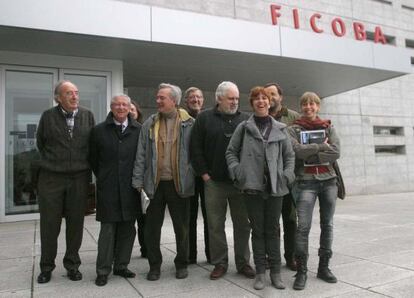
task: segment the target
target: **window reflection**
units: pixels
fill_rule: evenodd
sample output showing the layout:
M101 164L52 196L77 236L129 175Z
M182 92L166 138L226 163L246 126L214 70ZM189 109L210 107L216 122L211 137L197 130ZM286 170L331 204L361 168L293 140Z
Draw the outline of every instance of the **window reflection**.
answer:
M80 105L92 111L95 117L95 121L98 123L102 121L106 118L106 108L105 104L107 99L107 78L104 76L94 75L72 74L65 73L64 78L67 80L69 80L75 84L80 92L80 100L79 98Z
M39 154L36 147L36 130L42 112L52 106L53 91L53 73L14 71L6 71L6 86L5 90L6 100L6 197L6 215L30 213L38 211L36 189L35 189L37 178L39 158Z

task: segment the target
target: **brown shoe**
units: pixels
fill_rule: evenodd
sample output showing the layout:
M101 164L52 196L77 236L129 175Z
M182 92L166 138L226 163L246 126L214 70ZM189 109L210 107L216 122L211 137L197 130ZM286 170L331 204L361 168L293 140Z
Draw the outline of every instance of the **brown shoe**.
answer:
M238 273L243 275L248 278L251 279L255 278L256 273L255 272L251 266L246 264L239 270L238 269Z
M292 271L297 271L297 265L295 260L293 259L289 260L286 260L286 266Z
M215 265L215 267L213 271L211 272L210 277L211 280L216 280L222 277L227 272L227 268L222 265Z

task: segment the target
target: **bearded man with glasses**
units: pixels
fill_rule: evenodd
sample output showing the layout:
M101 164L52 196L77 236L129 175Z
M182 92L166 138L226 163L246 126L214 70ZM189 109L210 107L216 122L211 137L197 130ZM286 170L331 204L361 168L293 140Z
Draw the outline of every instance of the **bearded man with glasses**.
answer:
M191 147L190 154L193 167L198 175L203 178L205 190L205 199L209 236L210 261L215 267L210 275L210 279L215 280L221 278L228 270L228 248L225 230L225 224L227 209L227 205L229 205L233 226L235 261L237 272L249 278L255 278L255 273L249 263L250 259L249 241L250 229L247 212L241 195L234 185L229 176L225 157L225 153L231 137L237 125L248 118L247 114L239 111L239 91L237 85L227 80L218 85L215 96L216 100L216 106L200 113L195 122L191 137Z

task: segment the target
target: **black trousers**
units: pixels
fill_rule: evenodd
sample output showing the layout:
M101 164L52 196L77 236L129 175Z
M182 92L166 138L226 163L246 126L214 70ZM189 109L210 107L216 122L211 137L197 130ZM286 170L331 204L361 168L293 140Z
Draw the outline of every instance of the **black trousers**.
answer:
M162 256L160 246L161 231L164 219L167 204L172 221L176 240L176 248L177 254L174 260L175 265L177 269L186 268L188 264L188 259L189 243L188 239L189 221L189 198L183 198L178 195L175 189L174 182L172 181L160 181L160 182L154 196L151 200L147 210L145 229L145 240L147 247L148 260L151 270L159 270L162 263Z
M204 233L205 253L207 261L210 262L209 241L208 229L207 216L205 204L204 183L201 177L196 177L195 184L195 195L190 198L190 213L189 236L189 242L190 246L189 255L189 260L195 262L196 262L197 258L197 222L199 202L200 197L200 203L203 219L204 229Z
M282 206L283 197L272 197L265 193L259 193L257 194L243 194L252 230L252 244L254 261L257 273L260 274L265 273L266 269L266 255L267 255L271 273L279 273L281 266L280 244L279 227L279 222Z
M98 243L98 252L96 264L96 271L98 275L108 275L112 269L112 264L114 270L121 270L126 269L130 261L132 251L135 238L135 220L130 221L114 222L107 223L101 222L101 225Z
M286 261L290 261L294 259L295 245L296 232L297 226L297 221L296 210L291 192L283 197L282 214L283 224L284 252L284 256ZM280 234L280 229L279 232Z
M146 214L141 214L137 219L137 231L138 241L140 245L140 248L141 254L144 257L148 256L147 255L147 248L145 242L145 230Z
M40 170L38 185L39 197L40 224L41 246L41 253L40 268L42 272L51 271L55 268L55 260L57 253L58 241L58 237L60 233L62 218L65 217L66 229L66 251L63 261L64 267L68 270L74 270L78 269L81 263L79 255L79 250L81 246L83 235L84 216L87 204L88 192L90 177L89 171L75 175L68 175L49 172Z

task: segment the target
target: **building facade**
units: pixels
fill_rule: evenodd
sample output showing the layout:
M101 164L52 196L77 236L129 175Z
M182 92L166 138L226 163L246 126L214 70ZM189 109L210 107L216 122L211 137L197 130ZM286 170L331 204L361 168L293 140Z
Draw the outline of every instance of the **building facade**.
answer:
M53 86L60 78L74 81L80 89L81 104L92 110L98 122L104 120L112 95L126 92L140 103L147 117L154 109L154 93L159 82L168 82L179 85L183 89L196 85L205 91L207 105L214 105L214 88L223 80L232 80L240 86L242 108L248 110L247 93L251 87L275 81L281 84L285 92L285 104L297 110L299 96L305 91L315 91L323 98L322 117L330 118L340 134L342 152L340 163L348 193L357 194L414 191L414 76L412 72L414 60L414 0L333 0L329 1L195 0L190 1L134 0L46 0L42 1L16 0L0 2L0 139L0 222L37 218L37 196L32 182L33 162L38 157L35 141L35 133L41 113L53 105Z

